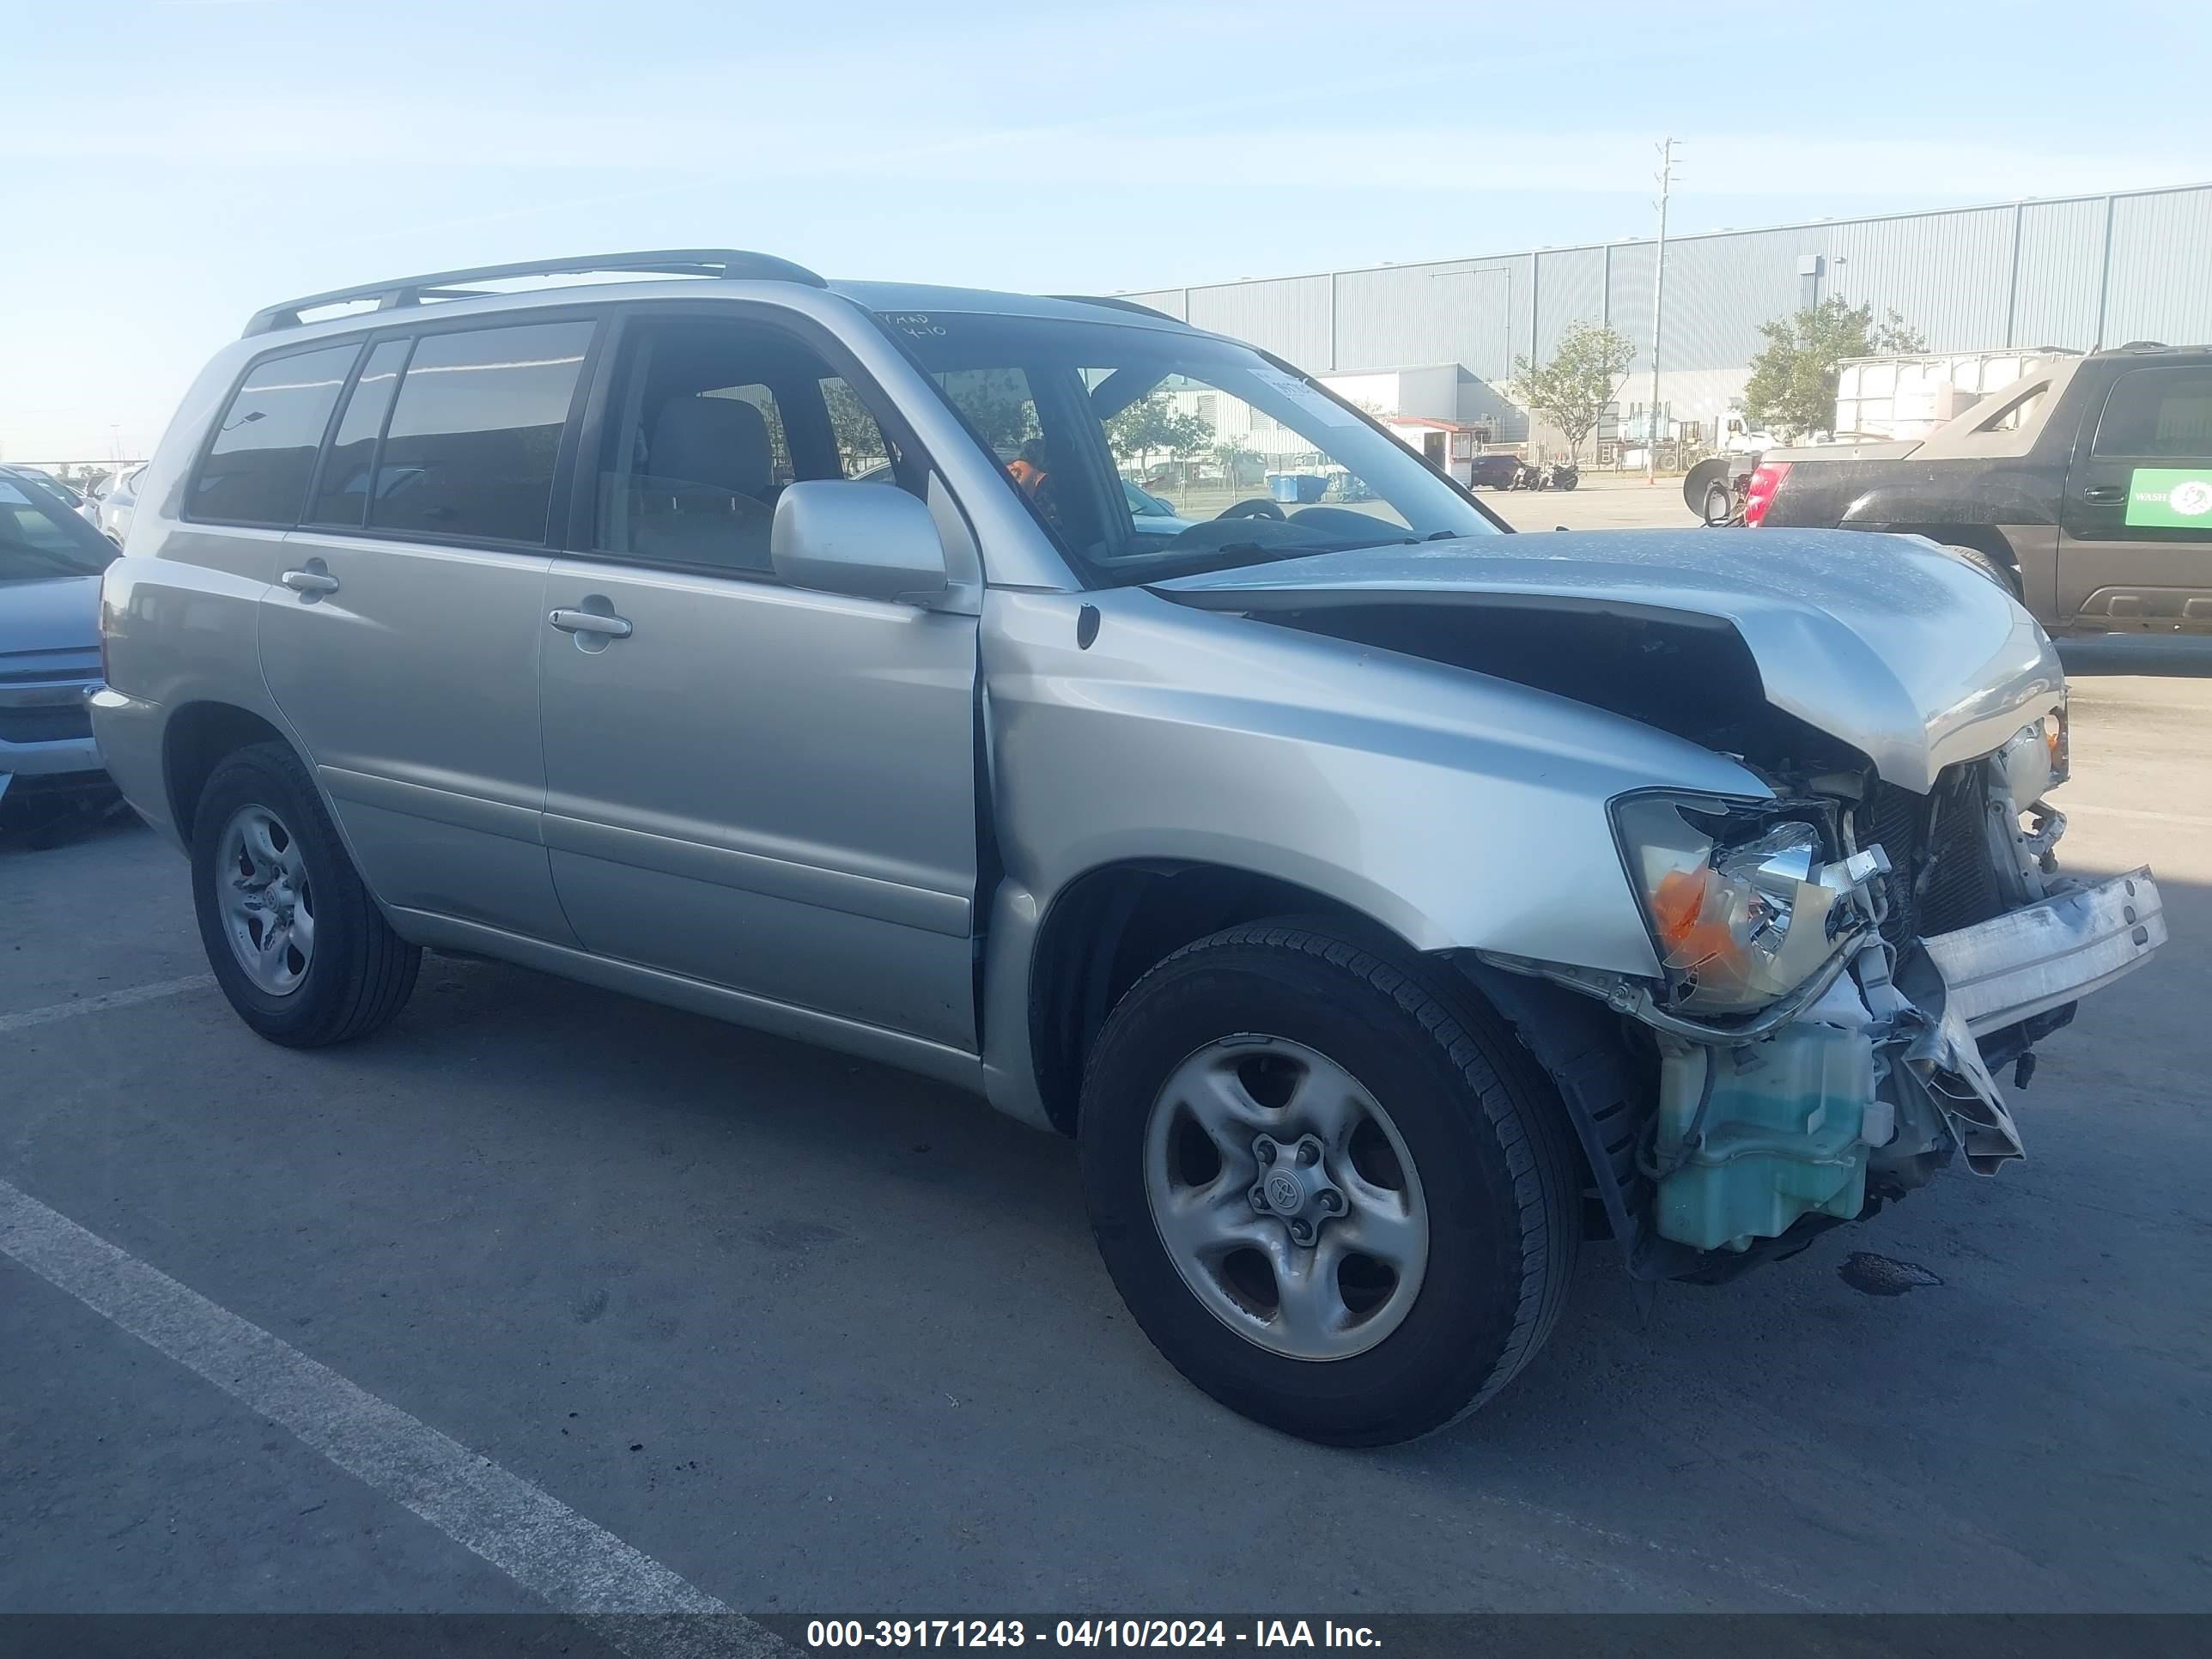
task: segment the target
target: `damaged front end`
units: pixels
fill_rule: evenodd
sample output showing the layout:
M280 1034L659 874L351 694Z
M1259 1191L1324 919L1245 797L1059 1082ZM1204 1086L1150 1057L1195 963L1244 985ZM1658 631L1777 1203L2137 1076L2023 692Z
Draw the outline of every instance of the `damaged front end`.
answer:
M2158 890L2146 870L2092 885L2057 877L2053 848L2064 823L2044 797L2065 775L2063 704L1984 758L1948 768L1924 796L1885 786L1863 771L1777 778L1778 798L1757 801L1645 791L1611 804L1624 869L1643 906L1662 971L1648 979L1480 952L1488 968L1551 981L1601 1001L1630 1032L1629 1098L1601 1104L1569 1096L1601 1193L1638 1278L1727 1279L1758 1261L1792 1253L1825 1227L1870 1215L1959 1158L1981 1176L2023 1152L1997 1073L2009 1066L2015 1088L2027 1083L2035 1042L2070 1018L2077 998L2138 967L2166 938Z

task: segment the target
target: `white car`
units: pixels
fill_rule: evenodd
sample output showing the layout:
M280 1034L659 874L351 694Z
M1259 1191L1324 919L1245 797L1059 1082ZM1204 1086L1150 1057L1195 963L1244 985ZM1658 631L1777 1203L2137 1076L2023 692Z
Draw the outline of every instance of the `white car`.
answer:
M118 548L127 537L135 510L137 486L146 467L142 464L127 471L106 477L88 494L78 511Z

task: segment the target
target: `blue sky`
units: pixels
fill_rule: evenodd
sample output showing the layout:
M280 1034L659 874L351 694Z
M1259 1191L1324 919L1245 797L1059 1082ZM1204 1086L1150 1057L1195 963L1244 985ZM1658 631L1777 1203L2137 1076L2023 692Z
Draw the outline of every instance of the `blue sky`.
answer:
M1673 222L1681 230L2212 179L2212 7L2118 0L2106 5L1825 3L1748 7L1335 3L915 5L627 0L331 4L317 0L0 0L0 177L15 197L0 245L0 454L20 460L144 452L198 366L260 305L289 295L410 271L617 247L738 245L781 252L835 276L893 276L1058 291L1133 289L1649 234L1654 140L1670 131L1685 142Z

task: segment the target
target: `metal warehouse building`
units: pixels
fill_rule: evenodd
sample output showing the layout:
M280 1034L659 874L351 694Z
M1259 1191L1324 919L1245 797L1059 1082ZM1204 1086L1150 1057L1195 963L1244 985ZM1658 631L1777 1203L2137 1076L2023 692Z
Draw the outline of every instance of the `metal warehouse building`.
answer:
M1899 313L1938 352L2051 346L2079 349L2144 338L2173 343L2212 341L2212 184L1668 237L1658 398L1668 419L1715 434L1744 385L1760 325L1831 296ZM1497 392L1518 354L1542 362L1566 325L1585 319L1607 323L1638 343L1638 359L1620 395L1620 411L1633 423L1649 400L1655 241L1648 239L1136 293L1126 296L1206 328L1254 341L1386 411L1487 427L1500 442L1527 436L1527 419Z

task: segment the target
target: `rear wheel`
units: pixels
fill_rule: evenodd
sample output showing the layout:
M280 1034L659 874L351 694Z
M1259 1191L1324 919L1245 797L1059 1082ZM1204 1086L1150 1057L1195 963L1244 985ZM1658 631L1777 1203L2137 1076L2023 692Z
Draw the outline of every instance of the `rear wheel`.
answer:
M1981 549L1962 544L1946 544L1946 551L1975 568L2016 599L2021 598L2023 590L2018 576L2008 562Z
M1097 1042L1084 1091L1081 1133L1086 1200L1101 1250L1126 1304L1147 1335L1187 1378L1233 1409L1285 1431L1335 1444L1383 1444L1431 1431L1480 1405L1509 1381L1549 1334L1572 1271L1579 1221L1560 1112L1509 1034L1439 975L1314 923L1286 921L1237 927L1185 948L1152 970L1116 1006Z
M202 793L194 817L192 864L196 907L205 951L216 980L240 1017L259 1035L289 1047L317 1047L356 1039L382 1026L404 1005L418 975L421 951L396 936L364 889L303 764L288 746L272 742L240 750L218 764Z

